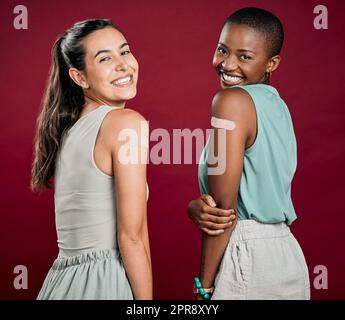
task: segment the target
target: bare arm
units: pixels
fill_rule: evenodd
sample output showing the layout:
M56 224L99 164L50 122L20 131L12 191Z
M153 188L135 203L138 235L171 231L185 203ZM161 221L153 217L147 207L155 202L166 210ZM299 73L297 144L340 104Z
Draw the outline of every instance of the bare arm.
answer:
M199 229L205 233L210 236L216 236L223 233L225 229L231 227L235 221L236 218L234 209L224 210L216 207L216 205L212 197L208 194L204 194L197 199L190 201L188 208L188 216Z
M150 249L149 240L148 224L147 219L147 215L143 225L144 243L144 244L148 257L151 270L151 274L152 272L151 253Z
M251 132L255 126L255 112L249 95L244 91L237 88L220 92L215 98L213 102L213 116L223 119L235 122L235 129L229 130L214 128L214 149L216 154L220 153L226 156L225 162L226 166L223 173L208 176L209 192L215 201L217 206L222 209L227 209L234 208L237 212L237 198L240 180L242 173L244 155L246 144L251 136ZM234 226L225 229L223 233L217 236L210 236L204 233L202 241L202 252L200 272L200 278L204 288L213 287L215 276L219 265L227 245ZM226 150L222 144L218 144L218 139L222 134L224 134Z
M112 158L116 193L117 215L117 233L118 243L124 264L135 299L152 299L152 274L147 222L147 204L146 171L147 147L143 147L139 142L143 139L147 139L147 136L141 136L141 125L146 122L144 118L137 113L128 109L114 111L114 123L116 123L116 131L114 136L116 140L112 145ZM122 134L123 138L127 136L127 141L118 141ZM139 137L138 141L131 140L135 136ZM130 140L135 143L128 143Z

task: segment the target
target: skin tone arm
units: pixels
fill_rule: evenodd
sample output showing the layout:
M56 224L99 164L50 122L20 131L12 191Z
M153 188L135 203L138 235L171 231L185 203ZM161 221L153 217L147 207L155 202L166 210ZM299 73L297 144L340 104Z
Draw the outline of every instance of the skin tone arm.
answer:
M198 226L200 230L210 236L216 236L223 233L225 229L232 226L236 219L235 210L231 209L225 210L217 208L214 200L210 195L205 194L197 199L190 201L188 208L188 217L192 220L194 224Z
M129 132L139 137L139 142L143 139L148 139L148 136L142 136L141 129L141 124L146 123L145 119L135 111L128 109L112 111L110 117L113 117L113 121L109 121L116 129L112 129L112 137L111 150L116 193L117 213L117 233L118 243L124 265L135 299L143 299L147 300L152 299L152 272L147 221L147 197L146 170L147 148L138 144L129 146L128 141L130 141L128 135L125 135L125 141L119 141L120 133ZM128 163L124 163L123 158L129 159L129 154L136 154L137 151L137 155Z
M215 201L217 207L224 209L234 208L237 212L237 198L239 186L243 168L243 163L245 148L254 140L256 120L255 110L251 99L247 93L241 89L237 88L225 90L217 94L213 102L213 106L212 115L218 118L233 121L236 125L235 130L225 130L226 140L226 150L220 146L217 145L218 135L223 134L219 131L224 129L213 128L215 137L214 142L214 148L216 155L219 152L226 154L226 168L223 174L208 176L209 190L210 194ZM223 233L217 236L213 236L203 233L201 262L200 273L200 279L204 288L208 288L213 286L216 273L227 245L235 224L233 226L225 229Z
M151 255L149 241L149 236L148 227L147 216L146 214L143 226L143 228L144 240L143 238L145 248L146 250L149 261L150 268L151 270L151 274L152 274L152 270ZM152 281L152 275L151 276L151 283Z

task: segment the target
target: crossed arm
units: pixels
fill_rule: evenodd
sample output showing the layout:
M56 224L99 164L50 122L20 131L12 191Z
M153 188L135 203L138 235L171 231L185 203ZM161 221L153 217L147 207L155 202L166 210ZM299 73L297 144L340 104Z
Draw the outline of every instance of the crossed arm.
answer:
M210 228L215 227L219 230L217 231L210 229L211 232L203 232L202 239L202 253L199 277L204 288L208 288L213 286L216 273L232 232L236 223L229 224L229 222L234 222L233 217L229 219L230 209L237 210L237 196L241 177L243 169L243 162L245 149L252 139L255 126L255 113L251 99L248 94L241 89L233 88L234 89L224 90L217 94L213 101L212 108L212 116L231 121L235 123L235 128L231 130L220 129L213 126L214 138L210 141L213 145L216 154L222 153L225 157L226 168L224 172L220 174L208 176L209 195L213 198L217 208L212 208L222 215L221 220L222 229L218 223L209 224ZM218 145L218 139L221 134L225 135L225 149L220 145ZM190 209L189 216L200 216L200 213L195 214ZM204 213L204 217L212 216L212 219L218 219L221 217L214 217L212 213L207 216Z

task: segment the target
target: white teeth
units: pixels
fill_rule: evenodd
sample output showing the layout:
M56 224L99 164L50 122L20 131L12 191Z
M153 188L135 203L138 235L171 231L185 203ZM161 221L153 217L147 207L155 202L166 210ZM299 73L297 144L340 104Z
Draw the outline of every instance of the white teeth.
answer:
M127 77L119 79L113 82L113 84L118 85L123 85L129 83L131 79L131 76L127 76Z
M237 83L241 81L242 80L244 79L241 77L239 77L227 75L224 73L222 73L222 75L223 79L227 82L233 83Z

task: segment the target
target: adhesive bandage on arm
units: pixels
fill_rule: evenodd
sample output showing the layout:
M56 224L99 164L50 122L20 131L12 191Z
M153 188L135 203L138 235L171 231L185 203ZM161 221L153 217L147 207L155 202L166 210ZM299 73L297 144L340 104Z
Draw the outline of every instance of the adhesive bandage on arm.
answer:
M234 130L236 126L235 122L234 122L230 120L217 118L213 116L212 115L211 121L211 125L215 128L229 130Z

